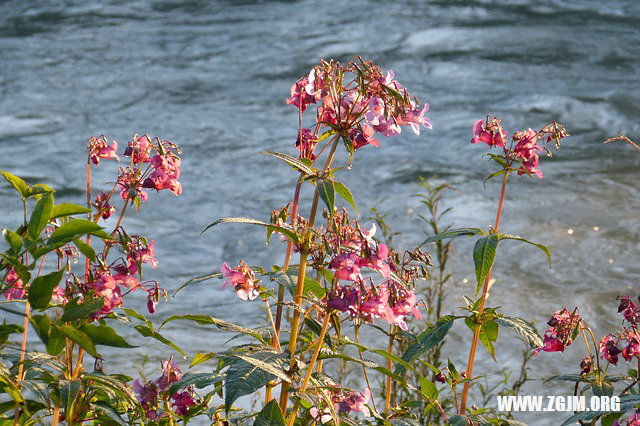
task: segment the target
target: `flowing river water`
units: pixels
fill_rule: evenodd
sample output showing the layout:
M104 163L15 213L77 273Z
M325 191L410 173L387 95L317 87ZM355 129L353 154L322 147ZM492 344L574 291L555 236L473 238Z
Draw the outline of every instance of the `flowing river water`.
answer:
M90 2L0 1L0 167L34 182L45 182L58 189L57 201L83 202L85 147L89 136L103 134L124 146L134 133L156 135L179 144L183 151L182 197L154 193L141 211L127 219L124 225L155 240L159 267L148 274L171 292L189 278L215 271L223 261L268 265L282 262L283 250L277 241L266 247L262 230L240 225L221 226L200 235L205 225L222 216L248 216L266 220L270 211L285 204L292 197L295 175L275 160L253 154L268 148L292 153L297 124L297 110L284 104L291 84L321 58L346 61L357 54L394 70L398 80L429 105L434 129L416 137L410 132L359 151L353 169L338 172L354 193L362 214L376 205L399 235L395 245L409 249L424 239L425 226L416 215L424 212L415 196L419 175L455 186L443 202L452 209L447 222L457 226L487 226L494 221L500 182L481 183L492 170L482 147L470 144L472 122L489 114L500 116L509 131L544 125L550 119L561 121L572 135L552 158L540 161L544 179L514 178L509 186L501 229L548 245L554 257L553 269L549 269L544 255L532 247L506 242L498 252L489 304L508 314L535 320L541 333L554 310L577 306L600 335L618 325L616 294L630 292L636 296L640 287L640 156L624 143L602 145L604 140L621 132L637 139L640 129L640 3L629 1L398 1L121 1ZM221 282L212 281L189 288L158 308L157 321L173 314L199 312L246 325L259 325L263 314L260 303L242 303L231 291L221 291ZM463 305L462 293L473 293L472 242L456 242L447 310ZM189 353L219 350L230 336L176 322L163 330ZM583 349L571 347L565 354L541 354L531 361L530 378L541 379L559 371L576 371ZM159 356L168 351L140 338L143 346L129 351L105 351L107 371L110 363L124 365L133 373L146 356L154 363L145 369L154 376ZM497 343L499 367L517 369L522 344L506 329ZM457 325L445 349L447 356L463 367L468 351L469 330ZM0 187L4 228L20 224L20 202L6 184ZM114 180L116 166L104 161L95 173L96 189ZM544 388L536 380L527 393L571 394L571 384ZM476 373L497 368L482 350ZM133 296L133 304L143 310L142 296ZM308 209L310 194L303 193L303 211ZM537 424L535 415L519 417Z

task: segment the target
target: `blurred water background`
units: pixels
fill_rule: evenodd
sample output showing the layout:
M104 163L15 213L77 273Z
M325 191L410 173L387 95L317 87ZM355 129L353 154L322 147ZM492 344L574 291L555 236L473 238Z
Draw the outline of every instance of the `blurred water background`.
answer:
M501 116L507 129L539 128L552 118L561 121L572 135L552 159L542 158L543 180L513 179L507 196L502 229L549 245L555 259L550 270L543 254L528 246L506 242L498 253L490 302L506 313L536 320L542 333L547 318L557 309L577 306L600 334L618 324L616 294L630 292L636 295L640 286L640 174L640 157L625 144L602 145L606 138L622 132L636 139L640 133L640 3L633 1L427 1L146 1L0 1L0 166L32 182L46 182L58 189L57 201L79 202L83 200L85 148L89 136L103 134L125 146L134 133L147 133L178 143L183 150L182 197L153 193L141 212L127 219L126 226L155 240L159 268L148 274L171 292L187 279L217 270L223 261L268 265L282 262L283 251L277 242L265 247L263 230L241 225L221 226L200 236L200 230L218 217L242 215L262 219L291 200L295 174L273 159L253 155L261 149L275 149L292 153L297 124L297 110L284 104L291 84L322 58L346 61L357 53L395 71L397 79L429 106L434 129L416 137L410 132L359 151L353 169L341 173L341 179L352 188L363 214L376 205L399 236L395 244L408 249L423 240L425 227L416 215L423 212L416 198L418 176L431 177L456 187L444 201L453 208L448 221L456 226L488 226L494 219L500 182L481 183L492 170L482 147L469 144L472 122L489 114ZM200 312L249 326L261 323L261 303L243 303L230 291L221 291L221 282L209 282L190 288L157 309L156 321L177 313ZM189 353L220 350L229 336L176 322L164 330ZM471 242L458 242L447 309L462 305L461 292L472 293ZM125 364L132 374L147 355L154 363L145 370L155 376L160 355L168 352L151 341L135 340L145 345L127 352L106 350L106 363ZM576 371L583 350L571 347L567 354L541 354L531 362L533 378L544 378L558 371ZM522 345L506 330L497 343L500 367L517 368ZM3 226L14 227L20 223L20 201L6 184L0 186ZM462 365L467 358L469 331L459 324L446 349L446 355ZM104 188L115 178L116 165L105 161L94 173L95 189ZM571 385L543 389L534 381L527 393L572 393ZM495 367L483 350L476 372ZM135 306L143 309L143 296L133 297Z

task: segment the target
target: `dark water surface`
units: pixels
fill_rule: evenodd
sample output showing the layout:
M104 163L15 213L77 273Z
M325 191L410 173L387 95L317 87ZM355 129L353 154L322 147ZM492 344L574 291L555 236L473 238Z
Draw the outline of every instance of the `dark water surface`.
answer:
M290 85L321 58L347 60L357 53L395 71L397 79L430 106L434 129L417 137L408 133L359 151L354 168L342 177L355 193L362 213L378 202L396 231L404 232L397 243L409 248L423 239L419 202L413 197L419 175L453 184L459 190L446 200L454 208L449 220L457 226L486 226L494 220L499 182L481 183L491 170L482 147L469 145L472 122L488 113L499 115L509 130L543 126L550 118L563 122L572 135L553 159L543 159L544 180L514 179L508 193L502 228L549 245L554 256L553 270L546 267L544 255L527 246L505 243L497 258L490 304L510 314L535 319L541 327L555 309L580 305L583 313L602 334L618 322L615 297L620 292L637 292L640 285L640 193L639 156L624 144L602 145L603 140L620 132L637 139L640 127L640 3L632 1L593 2L585 1L331 1L220 1L0 2L0 167L35 182L45 181L58 189L58 201L83 201L85 144L89 136L103 134L124 146L134 133L149 133L178 143L183 150L182 197L153 193L144 209L125 223L130 228L155 239L159 268L151 274L170 291L189 278L216 270L224 260L266 265L283 259L279 244L265 246L263 231L231 224L199 236L203 226L222 216L244 215L263 219L291 198L295 176L275 161L252 154L271 148L292 153L297 123L296 110L284 104ZM263 312L259 303L241 303L233 293L220 291L221 283L211 282L185 291L181 296L159 307L158 320L177 313L200 312L248 325L258 325ZM219 350L227 337L176 323L165 330L188 352ZM542 354L531 363L536 378L577 367L582 349L573 348L566 354ZM470 243L458 243L450 307L462 305L461 291L473 291L461 281L472 273ZM4 226L14 227L20 222L19 201L5 184L0 189ZM107 350L107 362L125 363L131 370L148 354L155 361L160 352L147 346L123 354ZM498 343L500 364L515 367L520 346L506 330ZM462 364L469 348L456 336L448 346L448 356ZM114 180L116 166L107 162L97 170L96 188ZM543 392L569 394L569 387ZM478 371L489 364L484 352ZM469 337L461 326L456 335Z

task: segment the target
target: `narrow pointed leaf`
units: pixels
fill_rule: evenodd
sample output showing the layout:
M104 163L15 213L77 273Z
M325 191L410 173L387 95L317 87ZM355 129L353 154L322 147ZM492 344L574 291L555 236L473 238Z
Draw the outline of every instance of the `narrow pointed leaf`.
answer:
M259 413L254 422L253 426L285 426L285 420L283 414L277 401L274 399L265 405L261 412Z
M95 358L99 358L100 357L97 352L95 346L87 335L83 333L77 329L71 326L67 325L54 325L53 327L57 328L58 330L68 338L79 345L82 348L90 355Z
M477 284L477 289L476 293L478 293L483 284L486 277L493 265L499 240L497 235L488 235L490 236L483 237L478 240L474 246L473 255L476 272Z
M421 246L428 243L431 243L446 239L459 237L462 236L469 236L478 235L483 233L482 229L478 228L458 228L445 231L435 235L428 238L422 243L419 245Z
M341 182L335 180L334 183L335 192L339 195L353 207L356 213L358 213L358 209L352 194L348 187Z
M15 232L11 230L5 228L2 232L5 239L16 254L19 253L20 249L22 246L22 238Z
M69 322L77 320L83 320L88 319L90 315L99 310L104 306L104 296L99 298L85 299L82 303L78 303L78 299L74 299L70 301L65 305L63 314L61 320L63 322Z
M177 320L187 320L195 322L202 325L213 325L222 330L249 335L264 343L264 337L262 333L257 330L244 327L206 315L187 314L185 315L174 315L169 317L162 323L161 328L169 322Z
M67 203L61 203L53 206L50 217L52 219L74 215L90 213L92 211L88 208L77 204Z
M49 220L53 204L53 195L49 193L38 200L32 212L28 225L28 234L33 240L37 239L41 232L45 227Z
M277 232L282 234L286 236L294 242L298 242L298 238L296 234L290 229L282 226L278 226L268 223L254 219L241 217L228 217L219 219L212 223L207 226L201 233L203 233L210 228L223 223L240 223L258 225L267 228L268 233Z
M548 259L550 268L552 265L552 261L550 252L548 248L544 245L532 242L524 238L517 235L509 234L503 234L498 236L500 240L509 239L523 242L534 246L538 248L545 253Z
M259 154L268 155L279 159L285 162L295 169L307 175L314 175L314 170L304 163L299 159L286 154L275 151L269 150L257 152Z
M110 237L99 225L91 221L82 219L72 219L55 230L51 235L47 241L47 246L59 247L70 242L75 238L88 234L95 235L104 239L109 239Z
M499 325L510 329L515 332L523 338L523 340L529 344L531 348L537 348L544 345L543 341L533 324L519 317L511 317L502 315L494 318L494 321Z
M101 345L122 348L134 348L135 346L129 344L125 339L118 335L114 329L106 325L100 324L101 325L83 324L79 329L90 338L94 345Z
M88 244L79 238L74 238L73 242L81 253L92 261L95 261L96 257L96 254L94 249Z
M335 189L333 181L326 179L321 179L316 183L317 190L320 197L328 208L330 214L332 215L335 208Z
M0 172L4 177L18 192L22 198L27 198L27 193L29 186L25 181L18 177L6 171L0 170Z
M436 324L431 328L427 329L418 336L418 341L409 346L402 356L402 358L405 362L410 363L416 358L428 351L443 340L451 327L455 318L452 316L444 316L438 320ZM398 364L395 369L395 373L404 376L406 369L402 364Z

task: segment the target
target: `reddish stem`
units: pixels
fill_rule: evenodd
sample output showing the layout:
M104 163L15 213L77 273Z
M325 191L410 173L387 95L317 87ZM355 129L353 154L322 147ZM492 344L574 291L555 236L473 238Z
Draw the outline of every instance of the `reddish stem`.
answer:
M468 380L464 384L459 413L460 414L464 415L471 381L477 346L482 325L479 322L474 328L473 338L467 364L466 377ZM510 172L506 171L504 175L494 230L497 234L500 221L505 197L507 181ZM485 302L487 297L489 283L491 276L492 268L488 272L484 282L481 302L477 316L479 318L481 318L484 311Z

